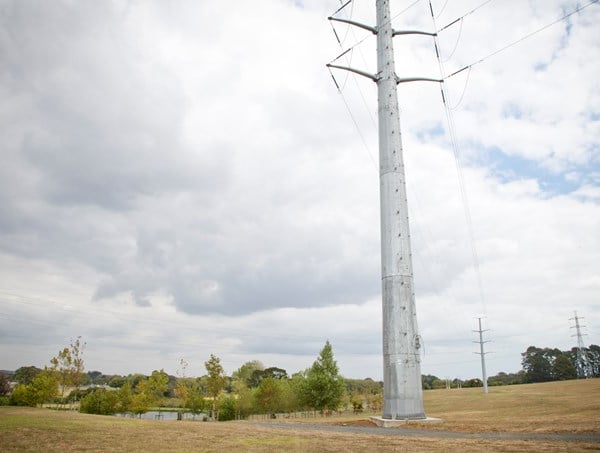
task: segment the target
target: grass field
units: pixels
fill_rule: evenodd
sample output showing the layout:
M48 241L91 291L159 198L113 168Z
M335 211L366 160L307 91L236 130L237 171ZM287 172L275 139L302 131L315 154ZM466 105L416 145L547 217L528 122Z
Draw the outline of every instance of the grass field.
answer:
M600 442L591 441L534 439L530 440L479 438L465 434L463 438L438 438L423 430L423 435L401 436L403 428L363 432L353 429L353 425L368 425L366 416L354 416L288 421L282 427L280 419L276 423L225 422L221 423L152 421L99 416L43 409L2 407L0 411L0 451L55 451L126 452L139 451L209 452L232 451L248 452L271 451L347 452L372 451L449 452L501 451L506 452L529 451L600 451ZM442 424L424 425L420 429L469 433L600 433L600 379L587 380L490 388L490 394L484 395L480 389L444 390L426 391L424 395L427 416L443 418ZM332 425L339 425L331 432Z

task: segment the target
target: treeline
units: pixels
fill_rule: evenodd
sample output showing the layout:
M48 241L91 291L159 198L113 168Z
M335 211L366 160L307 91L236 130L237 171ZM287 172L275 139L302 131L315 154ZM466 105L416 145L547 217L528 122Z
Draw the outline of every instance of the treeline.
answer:
M305 371L289 376L285 370L275 367L266 368L258 361L247 362L230 376L226 376L219 358L213 355L205 362L206 374L200 377L186 377L187 362L181 362L180 377L170 376L162 370L154 370L151 375L108 376L96 371L83 373L81 355L83 349L78 343L64 350L65 361L51 359L52 366L41 369L34 367L21 367L10 378L18 383L5 399L6 403L14 405L35 406L53 402L64 406L78 400L81 412L108 415L118 413L141 414L153 409L169 407L176 408L182 413L201 414L205 417L222 420L244 418L253 413L273 414L281 412L310 411L328 412L334 411L348 403L347 383L340 375L330 342L326 342L312 366ZM348 380L353 392L365 391L373 392L373 388L382 386L369 380L362 384L358 381ZM362 408L362 402L357 402L356 407ZM67 388L72 388L69 394L64 394ZM2 374L4 383L9 381Z
M591 345L581 350L575 347L568 351L561 351L556 348L539 348L535 346L530 346L525 352L521 354L524 377L526 383L543 382L561 380L566 380L579 378L600 377L600 346L596 345Z
M86 344L79 338L50 360L50 366L41 369L33 366L21 367L13 373L0 372L0 404L35 406L50 403L79 408L83 412L102 414L126 413L141 414L155 408L167 407L182 412L223 420L246 418L249 414L270 414L303 411L335 411L341 408L360 412L364 410L379 412L383 402L383 382L370 379L346 379L340 376L330 343L326 342L312 366L306 370L289 376L286 370L276 367L266 367L258 360L247 362L229 376L225 374L219 358L213 355L205 362L206 374L199 377L187 377L188 364L182 359L178 376L169 375L162 370L155 370L149 377L141 374L119 375L106 375L98 371L84 371L82 354ZM521 356L523 369L516 373L501 372L488 378L488 386L519 384L600 376L600 347L592 345L582 351L574 348L569 351L531 346ZM423 389L481 387L484 383L478 378L465 380L455 379L441 379L433 375L422 375Z

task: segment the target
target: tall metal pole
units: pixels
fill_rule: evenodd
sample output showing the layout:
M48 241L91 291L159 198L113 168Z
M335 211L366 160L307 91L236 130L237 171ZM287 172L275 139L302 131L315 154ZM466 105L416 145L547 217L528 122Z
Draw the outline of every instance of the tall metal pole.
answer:
M424 414L419 350L421 341L418 333L414 295L412 262L404 165L403 161L397 90L397 83L420 81L442 82L442 80L420 77L398 78L395 72L393 36L416 34L437 36L433 33L418 31L396 31L392 29L389 0L376 0L377 26L373 27L352 20L330 17L329 20L345 23L370 31L377 36L377 74L370 74L364 71L331 63L326 66L353 72L377 82L378 90L379 151L381 230L382 290L383 332L384 401L382 418L401 420L426 418ZM345 55L345 51L333 61ZM348 1L336 13L346 6Z
M377 0L377 67L380 191L382 283L384 394L383 419L425 419L423 403L419 350L420 338L418 334L413 282L413 276L404 165L403 161L397 90L393 45L393 32L390 14L389 0Z
M479 330L475 331L479 333L479 341L477 342L480 346L480 352L478 353L481 357L482 378L483 384L483 390L486 395L488 392L488 386L485 359L484 345L487 341L483 341L483 334L484 330L482 330L481 318L477 318L478 322Z

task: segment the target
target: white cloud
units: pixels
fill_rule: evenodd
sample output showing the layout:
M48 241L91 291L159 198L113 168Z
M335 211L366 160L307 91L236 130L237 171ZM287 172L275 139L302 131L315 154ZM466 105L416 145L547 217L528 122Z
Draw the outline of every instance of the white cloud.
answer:
M381 378L378 181L376 167L376 91L372 81L334 72L345 96L341 100L324 65L341 52L325 18L340 4L335 2L267 0L258 8L250 2L180 2L177 6L154 2L47 3L6 1L0 4L0 96L0 133L3 137L0 179L0 289L3 368L43 364L70 339L82 334L88 343L87 366L107 372L146 372L163 367L172 373L183 356L199 374L210 352L221 356L229 373L252 358L293 372L309 367L327 338L331 341L344 375ZM472 67L444 83L453 107L467 90L453 114L484 297L482 302L473 260L472 243L437 84L400 85L399 92L407 173L419 323L424 341L423 372L444 376L472 377L479 373L474 344L475 316L485 315L496 354L490 356L489 372L518 370L520 354L528 345L570 347L569 319L576 308L591 327L599 324L597 265L600 218L598 183L600 92L595 81L599 62L590 56L600 45L595 28L600 11L593 6ZM576 8L576 1L544 4L489 3L438 36L442 56L457 50L445 64L446 74L475 62ZM396 61L398 74L437 77L438 69L430 38L398 36ZM374 37L337 23L336 30L346 46L367 38L353 53L350 65L374 72ZM433 29L425 1L394 18L394 27ZM449 2L436 24L442 26L479 5L478 1ZM372 2L354 1L352 18L369 23L375 19ZM359 135L343 103L347 102L360 131ZM393 12L406 7L395 0Z

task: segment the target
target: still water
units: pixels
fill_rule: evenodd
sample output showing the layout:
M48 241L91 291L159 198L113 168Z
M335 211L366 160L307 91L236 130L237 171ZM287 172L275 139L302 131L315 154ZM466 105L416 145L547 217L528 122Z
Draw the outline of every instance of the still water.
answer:
M140 415L127 413L119 413L115 416L133 418L138 418L150 420L164 420L168 421L173 420L177 420L177 412L167 412L163 411L159 413L158 411L149 411ZM183 420L197 420L202 421L208 414L201 413L196 415L189 413L182 413Z

